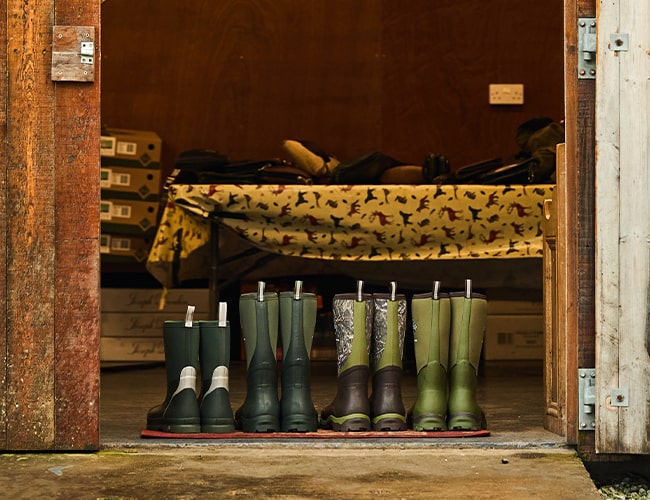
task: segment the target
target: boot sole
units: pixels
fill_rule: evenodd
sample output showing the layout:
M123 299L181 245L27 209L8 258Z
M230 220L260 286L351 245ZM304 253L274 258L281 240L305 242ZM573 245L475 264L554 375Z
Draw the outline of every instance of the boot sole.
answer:
M281 416L281 432L313 432L317 431L318 425L318 420L316 416L298 415Z
M263 416L265 415L248 418L243 418L240 423L240 427L243 433L270 433L277 432L280 427L278 418L274 416Z
M324 420L321 420L321 427L338 432L355 432L370 431L372 428L370 418L365 415L360 415L351 415L340 417L331 416Z
M407 430L406 416L398 414L387 414L375 417L372 421L372 429L375 431L402 431Z
M148 430L152 430L169 433L184 434L192 434L201 432L201 428L200 424L175 424L164 423L160 424L148 424L147 427Z

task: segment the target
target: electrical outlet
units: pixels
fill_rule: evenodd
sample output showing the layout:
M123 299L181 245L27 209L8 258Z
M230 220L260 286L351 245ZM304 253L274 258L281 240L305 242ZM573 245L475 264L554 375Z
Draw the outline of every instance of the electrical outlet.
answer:
M489 105L522 105L524 102L524 84L489 84Z

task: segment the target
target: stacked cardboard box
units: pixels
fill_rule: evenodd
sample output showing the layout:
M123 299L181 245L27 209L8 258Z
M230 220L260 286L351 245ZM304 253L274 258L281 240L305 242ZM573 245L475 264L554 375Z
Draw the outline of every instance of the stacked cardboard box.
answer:
M101 246L102 260L109 262L143 262L147 257L156 229L159 209L161 173L160 162L162 141L156 132L108 128L101 133L101 167L100 171L101 199Z
M539 360L544 358L544 329L543 306L542 301L532 300L488 300L488 306L487 329L483 349L483 356L485 360Z
M102 362L155 362L164 361L163 324L166 320L184 320L188 305L195 306L194 320L208 319L209 313L208 289L171 289L166 293L164 310L160 310L163 289L101 288L100 358Z

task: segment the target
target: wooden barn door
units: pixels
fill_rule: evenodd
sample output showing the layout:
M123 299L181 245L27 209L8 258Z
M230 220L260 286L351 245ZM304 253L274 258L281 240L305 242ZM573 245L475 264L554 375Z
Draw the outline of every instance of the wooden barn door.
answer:
M27 2L20 0L0 0L0 117L0 450L91 450L99 447L99 55L98 49L100 4L95 0L71 0Z
M621 0L614 2L601 2L598 22L596 120L596 415L596 453L649 454L650 450L650 157L650 3L633 0Z

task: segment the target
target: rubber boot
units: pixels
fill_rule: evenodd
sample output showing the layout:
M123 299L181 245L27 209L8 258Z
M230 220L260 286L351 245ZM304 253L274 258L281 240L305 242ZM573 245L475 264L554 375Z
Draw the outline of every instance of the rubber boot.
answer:
M417 431L447 431L447 404L448 392L447 375L450 327L450 300L448 294L439 293L440 282L435 281L433 292L414 295L411 302L412 323L414 336L417 377L417 396L415 404L409 413L409 420L412 428Z
M201 372L201 392L200 401L201 433L227 433L235 431L234 418L229 395L230 328L230 324L225 318L225 303L220 303L219 321L200 321L200 344L199 357Z
M373 311L372 306L372 295L363 293L363 281L358 281L356 293L334 295L333 302L334 326L337 345L337 391L333 402L321 411L320 425L325 428L343 432L371 430L370 407L368 395L369 361L369 349L372 332Z
M317 430L318 424L318 416L311 396L310 375L310 355L316 322L317 303L315 294L302 292L302 281L296 281L294 291L281 292L279 297L280 311L280 328L283 351L282 364L282 393L280 403L281 431L286 432L313 432Z
M480 357L487 320L487 303L485 295L471 292L471 280L467 280L465 292L454 293L450 294L451 309L451 322L449 372L448 430L478 430L486 428L485 417L476 400L477 377Z
M147 429L173 433L197 433L201 431L200 415L196 392L199 346L199 326L197 322L190 322L191 326L186 327L186 321L165 321L163 325L163 336L167 385L167 393L163 403L149 410L147 417Z
M372 394L370 399L373 431L398 431L407 429L406 413L401 394L402 362L403 349L406 326L407 303L404 295L396 295L396 283L391 281L391 294L373 294L374 309L372 358L373 364Z
M273 292L264 292L265 283L259 282L257 292L241 294L239 303L241 325L243 331L247 362L247 393L243 406L236 412L236 426L244 432L275 432L280 430L276 351L278 336L278 325L279 315L277 294Z

